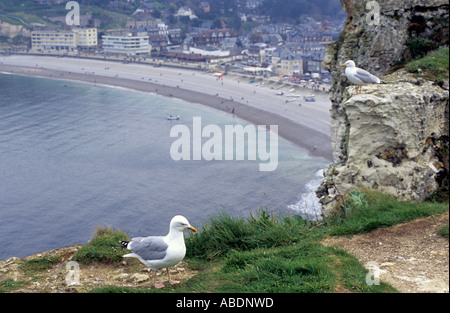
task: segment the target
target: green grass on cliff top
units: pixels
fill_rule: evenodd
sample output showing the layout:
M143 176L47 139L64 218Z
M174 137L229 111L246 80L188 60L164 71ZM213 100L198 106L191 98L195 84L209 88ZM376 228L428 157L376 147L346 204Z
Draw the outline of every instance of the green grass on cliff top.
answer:
M236 293L245 292L318 293L341 292L396 292L395 288L385 283L370 286L365 282L368 271L354 256L338 248L323 246L319 241L327 236L350 235L370 232L377 229L448 211L448 203L427 203L399 202L389 196L370 191L362 191L367 194L365 206L354 206L349 202L346 218L342 215L326 219L320 222L305 221L298 216L273 215L264 210L259 211L247 218L235 217L223 212L199 228L199 233L190 235L186 240L187 250L186 260L192 268L200 271L187 282L175 287L168 287L161 290L140 290L125 288L109 287L98 290L102 292L213 292L218 293L231 292Z
M235 293L255 293L268 292L291 293L369 292L376 293L396 292L395 288L383 282L378 285L367 285L366 280L369 271L352 255L341 249L322 245L319 240L329 236L350 235L370 232L376 229L410 221L422 217L440 214L449 210L448 203L431 203L399 202L392 198L374 191L364 190L364 198L362 202L348 201L345 214L341 214L316 222L306 221L298 216L287 216L271 214L262 209L247 218L231 216L224 211L199 228L199 234L193 234L186 238L187 254L185 259L191 268L200 272L184 283L176 286L168 286L159 290L153 289L141 289L110 286L95 290L94 292L132 293L141 292L169 292L188 293L192 292ZM118 240L127 240L127 235L122 232L108 228L99 228L93 239L76 252L72 259L86 265L92 262L120 262L127 250L119 248ZM0 292L12 291L22 285L0 282Z
M405 70L412 73L419 74L423 77L430 80L434 81L438 83L443 83L443 81L449 79L449 47L443 47L431 52L421 59L415 60L409 63L405 66Z

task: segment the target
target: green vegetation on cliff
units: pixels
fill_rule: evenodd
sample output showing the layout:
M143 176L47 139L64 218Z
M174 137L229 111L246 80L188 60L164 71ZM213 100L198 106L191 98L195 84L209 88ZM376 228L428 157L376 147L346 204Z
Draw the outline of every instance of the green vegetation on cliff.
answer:
M433 51L421 58L413 61L409 63L405 66L405 70L411 73L419 74L423 76L423 78L437 82L439 84L443 84L444 80L449 80L449 47L442 47L437 50Z
M199 272L183 284L159 290L153 289L140 289L110 286L94 290L96 292L247 292L282 292L286 293L311 292L317 293L340 292L397 292L392 286L382 282L378 285L367 285L366 280L368 270L352 255L339 248L327 247L320 243L322 239L332 236L357 234L370 232L376 229L414 220L421 217L438 215L449 210L448 203L427 203L399 202L390 197L371 190L362 190L346 196L346 212L338 212L335 216L319 221L306 221L297 216L272 215L263 209L247 218L233 217L226 213L222 213L211 219L199 229L199 233L186 238L187 252L186 260L190 268ZM75 253L71 259L84 264L109 264L122 261L122 255L129 252L119 247L118 240L125 240L129 237L122 232L108 228L99 228L94 238ZM46 270L59 260L48 258L30 260L21 267L35 276L38 271ZM0 291L12 291L25 285L21 282L5 281L0 283Z
M31 31L33 28L33 24L44 25L49 27L60 28L62 25L55 21L51 18L64 18L70 11L65 8L68 1L60 4L44 5L40 5L33 1L0 0L0 20L16 25L22 25ZM111 10L104 3L96 3L89 1L78 1L80 4L80 11L81 15L91 14L93 19L96 19L100 24L98 29L103 30L113 28L120 28L125 27L127 21L135 8L130 6L124 9Z
M124 233L122 231L109 228L98 227L94 237L89 243L85 245L73 255L73 260L85 264L89 264L93 262L104 262L108 263L121 261L125 250L122 247L119 242L121 240L129 240L128 236Z

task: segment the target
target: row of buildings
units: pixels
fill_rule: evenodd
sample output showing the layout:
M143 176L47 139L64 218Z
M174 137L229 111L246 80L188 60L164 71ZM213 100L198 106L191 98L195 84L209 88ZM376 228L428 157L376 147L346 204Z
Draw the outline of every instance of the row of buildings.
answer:
M274 24L263 25L244 35L239 35L232 29L225 28L217 29L212 29L207 25L194 29L181 40L181 29L170 29L161 19L149 18L147 19L129 21L124 29L109 31L99 37L96 27L76 28L64 31L48 30L33 30L31 39L32 51L45 53L52 52L91 52L144 57L148 56L164 58L176 62L187 62L223 64L233 64L234 68L263 67L271 66L273 73L290 76L301 76L305 74L322 74L321 65L325 55L325 46L337 39L338 35L337 27L324 26L312 20L302 25L296 27L288 24Z
M32 31L31 34L31 46L33 52L63 52L86 51L97 49L98 45L98 34L96 28L74 28L73 30L67 31L46 30Z
M69 31L43 30L31 32L31 52L53 53L62 52L99 52L98 32L96 28L75 28ZM151 47L148 35L134 35L131 33L126 33L120 32L120 33L102 36L101 41L101 45L104 52L113 54L136 55L149 55L151 52Z

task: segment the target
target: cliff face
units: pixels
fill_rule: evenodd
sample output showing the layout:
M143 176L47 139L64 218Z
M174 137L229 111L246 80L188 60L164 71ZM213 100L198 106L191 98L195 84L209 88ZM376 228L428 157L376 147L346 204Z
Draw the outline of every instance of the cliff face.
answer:
M24 27L26 26L20 25L14 25L1 20L0 21L0 37L4 37L3 40L0 40L0 51L9 49L14 48L27 49L28 45L29 37L31 37L31 32ZM14 41L14 39L19 37L23 37L22 41ZM26 40L26 43L23 41Z
M379 23L372 23L368 17L371 13L370 8L366 10L366 1L350 0L341 0L347 15L346 24L337 42L329 46L324 65L333 75L333 81L330 97L332 102L330 131L333 143L334 164L330 165L324 172L325 177L317 192L325 215L329 214L337 204L338 191L343 194L360 186L378 189L393 195L400 200L422 200L438 188L448 172L448 89L443 89L435 84L400 71L385 77L388 71L409 56L408 41L415 36L436 37L437 25L448 18L448 2L439 0L409 0L405 1L383 0L378 1L380 12ZM354 60L358 66L368 70L382 79L386 84L364 86L361 95L354 95L355 87L350 85L340 65L349 59Z
M30 37L32 33L28 30L22 25L14 25L0 20L0 36L8 37L9 38L13 38L20 35L23 36Z
M449 92L431 82L415 78L405 72L399 72L383 78L388 82L384 85L373 85L363 88L363 94L353 95L355 87L348 88L340 105L339 115L345 121L341 123L333 123L333 131L337 134L336 138L341 143L339 161L325 169L325 177L318 192L325 214L329 213L336 204L335 199L338 195L337 190L342 194L360 186L377 189L395 196L400 200L411 200L420 201L437 189L442 182L448 169L448 160L442 154L442 148L448 144L448 114Z

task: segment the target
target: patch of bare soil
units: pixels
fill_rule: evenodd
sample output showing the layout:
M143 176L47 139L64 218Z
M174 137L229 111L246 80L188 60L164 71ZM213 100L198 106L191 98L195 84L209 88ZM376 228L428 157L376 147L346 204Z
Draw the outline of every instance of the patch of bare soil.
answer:
M337 246L356 256L367 268L372 267L372 275L379 275L380 280L389 283L402 293L449 293L449 240L437 234L438 230L449 221L449 212L437 217L429 217L397 225L393 227L380 229L367 234L357 235L350 237L334 237L323 240L322 244L329 246ZM371 276L373 282L376 276Z

